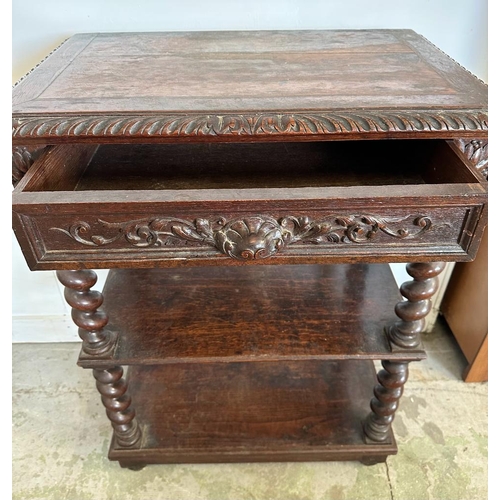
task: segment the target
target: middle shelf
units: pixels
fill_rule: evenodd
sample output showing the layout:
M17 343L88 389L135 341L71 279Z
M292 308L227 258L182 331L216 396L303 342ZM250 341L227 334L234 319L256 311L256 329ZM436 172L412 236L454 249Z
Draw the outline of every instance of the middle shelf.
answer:
M203 361L218 362L317 359L401 359L416 360L426 358L422 350L393 352L383 329L397 319L393 306L402 299L388 264L356 264L352 265L289 265L283 266L261 265L230 267L203 267L164 269L116 269L110 271L103 291L104 299L103 308L109 316L108 329L118 333L118 341L111 359L122 365L151 365ZM93 357L81 352L78 365L85 367L109 366L110 358Z

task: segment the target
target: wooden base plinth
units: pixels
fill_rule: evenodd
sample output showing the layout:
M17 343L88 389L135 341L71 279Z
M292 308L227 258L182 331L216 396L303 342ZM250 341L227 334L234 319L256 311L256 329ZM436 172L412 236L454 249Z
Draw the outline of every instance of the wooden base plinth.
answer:
M375 370L371 360L309 361L181 364L130 367L128 375L129 389L142 431L142 440L136 448L120 448L113 438L109 454L110 460L119 460L122 466L136 468L146 464L181 463L360 460L367 464L384 461L388 455L397 453L397 449L392 433L386 443L366 442L362 428L362 421L369 412L369 403L375 382Z

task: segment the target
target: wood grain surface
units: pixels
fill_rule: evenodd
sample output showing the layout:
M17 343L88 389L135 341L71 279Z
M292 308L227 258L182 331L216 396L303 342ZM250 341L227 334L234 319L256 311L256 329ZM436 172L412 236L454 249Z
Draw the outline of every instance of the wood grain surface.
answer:
M168 137L197 137L206 140L222 135L231 140L244 140L250 136L346 136L362 133L372 136L405 136L484 137L487 132L487 87L425 39L410 30L361 30L357 31L312 31L202 32L78 34L72 37L15 87L13 97L14 141L21 144L49 139L52 144L71 138L76 141L117 140L145 141Z
M143 438L139 449L125 449L112 442L109 457L125 466L156 463L351 460L371 459L377 461L385 460L386 456L397 452L391 431L387 441L383 443L367 443L363 435L362 422L369 410L369 402L375 380L373 362L364 360L339 362L333 361L299 361L284 363L268 362L262 363L197 364L130 367L129 375L129 390L137 410L137 420L148 423L142 428Z
M111 270L105 285L103 307L110 319L108 330L118 332L118 344L113 357L117 364L157 364L213 361L299 359L304 357L320 359L391 359L421 359L425 354L418 348L393 354L383 328L395 322L394 306L401 298L389 265L311 265L132 270ZM110 361L82 353L80 364L87 367L101 365Z

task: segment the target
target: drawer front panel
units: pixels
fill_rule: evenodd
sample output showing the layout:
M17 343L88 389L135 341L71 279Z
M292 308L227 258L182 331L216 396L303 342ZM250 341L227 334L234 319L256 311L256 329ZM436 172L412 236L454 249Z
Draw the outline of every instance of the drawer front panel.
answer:
M201 213L194 210L178 212L148 210L147 205L139 212L118 214L101 210L99 214L78 211L74 213L44 214L39 210L27 210L15 215L14 226L32 268L51 269L72 265L87 267L170 266L188 264L187 260L204 264L273 263L289 260L295 262L349 262L355 259L359 260L389 262L417 260L471 260L475 251L474 241L480 238L483 205L426 207L417 206L390 208L369 206L316 211L293 210L293 201L287 211L266 211L264 207L250 211L222 211Z

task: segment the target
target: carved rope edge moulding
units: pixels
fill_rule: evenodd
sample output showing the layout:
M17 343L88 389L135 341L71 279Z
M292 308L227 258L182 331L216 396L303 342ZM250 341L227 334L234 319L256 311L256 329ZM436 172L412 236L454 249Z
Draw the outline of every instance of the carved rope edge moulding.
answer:
M117 116L64 115L50 117L22 116L13 118L13 138L42 138L91 136L96 137L124 136L129 137L200 136L253 135L328 135L352 133L440 131L488 131L488 116L486 111L480 110L441 111L421 110L386 112L379 110L365 110L356 113L339 111L279 113L225 114L204 114L198 115L188 114Z
M115 223L97 219L101 230L108 232L108 236L97 234L90 224L84 221L77 221L67 229L54 227L50 230L61 232L83 245L101 247L122 239L133 247L173 246L197 244L212 246L229 257L240 260L252 260L266 258L276 254L290 244L299 243L325 244L362 243L372 241L379 231L397 239L412 239L431 229L433 223L429 217L420 215L395 218L369 215L333 215L318 221L313 221L308 217L300 217L288 216L278 219L266 216L253 216L227 221L222 216L212 220L197 218L193 222L176 218L164 218L146 219Z

